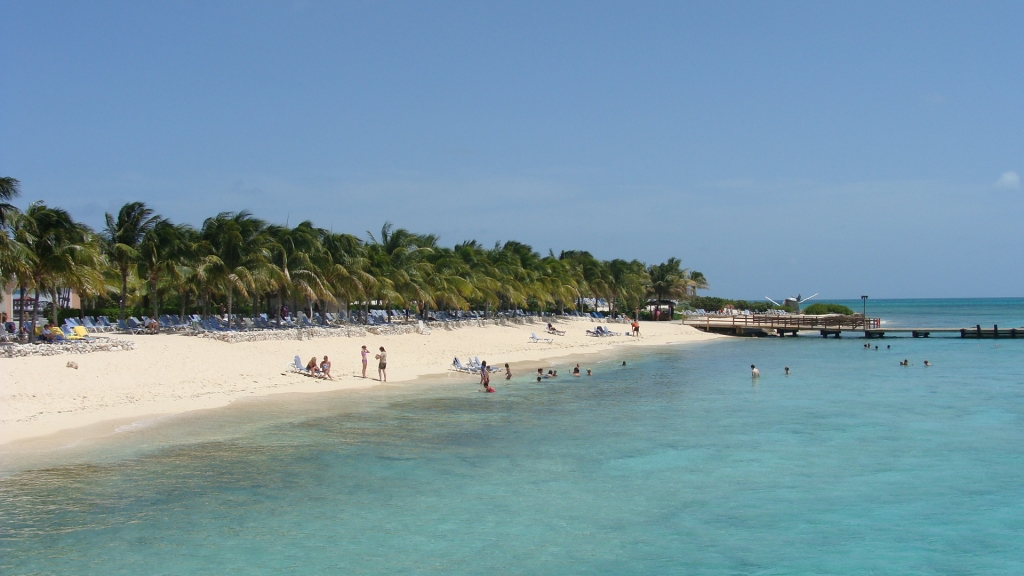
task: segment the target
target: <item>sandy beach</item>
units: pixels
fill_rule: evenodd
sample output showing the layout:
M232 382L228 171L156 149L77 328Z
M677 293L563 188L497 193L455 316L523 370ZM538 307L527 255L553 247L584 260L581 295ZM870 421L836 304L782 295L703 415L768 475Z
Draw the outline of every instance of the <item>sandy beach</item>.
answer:
M607 350L617 346L660 345L717 338L674 322L642 322L641 338L587 336L584 331L597 325L587 321L560 321L558 328L566 331L565 336L551 336L553 342L530 343L530 333L542 334L543 324L465 327L451 330L436 327L430 335L413 334L234 343L170 334L123 337L136 341L136 350L76 355L0 359L0 444L89 426L94 434L98 423L109 422L112 429L127 419L225 406L240 398L280 393L308 393L379 386L373 353L382 345L388 352L388 382L408 382L423 376L445 373L454 357L476 356L494 366L508 362L521 371L518 363ZM286 369L296 354L305 361L327 354L331 358L334 381L305 377ZM371 351L368 379L361 378L359 349L364 343ZM610 329L625 332L629 326L612 324ZM76 362L79 369L66 367L69 361Z

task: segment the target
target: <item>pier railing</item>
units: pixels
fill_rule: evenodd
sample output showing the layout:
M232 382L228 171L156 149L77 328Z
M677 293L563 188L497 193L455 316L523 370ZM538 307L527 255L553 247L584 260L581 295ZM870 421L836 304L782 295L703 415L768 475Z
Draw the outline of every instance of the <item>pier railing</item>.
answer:
M853 330L876 329L881 327L881 318L866 318L860 315L847 316L837 315L781 315L755 314L753 315L711 315L687 318L684 323L688 325L716 327L755 327L767 329L832 329Z

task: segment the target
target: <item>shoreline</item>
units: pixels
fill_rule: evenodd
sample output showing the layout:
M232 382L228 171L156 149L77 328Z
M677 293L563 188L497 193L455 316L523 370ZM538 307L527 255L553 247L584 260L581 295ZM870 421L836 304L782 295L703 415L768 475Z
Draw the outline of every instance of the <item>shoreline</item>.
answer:
M10 451L33 444L62 444L113 433L116 428L143 420L224 407L243 399L281 394L330 392L365 389L379 385L371 354L366 380L359 376L359 348L363 343L374 352L383 345L389 354L388 384L415 385L416 381L445 375L453 357L477 356L495 366L549 361L556 358L606 352L623 347L652 346L713 340L720 338L674 322L641 322L641 338L585 336L585 330L598 325L584 320L558 320L558 328L566 330L566 336L552 336L554 342L529 343L531 331L542 335L543 322L504 326L469 326L452 330L434 329L432 335L406 334L229 343L172 334L126 337L136 342L136 350L75 355L79 369L66 368L67 355L0 359L0 447ZM331 358L335 381L315 379L286 371L286 364L296 355L322 357L326 352ZM611 324L612 331L627 331L628 325ZM496 384L504 377L495 373Z

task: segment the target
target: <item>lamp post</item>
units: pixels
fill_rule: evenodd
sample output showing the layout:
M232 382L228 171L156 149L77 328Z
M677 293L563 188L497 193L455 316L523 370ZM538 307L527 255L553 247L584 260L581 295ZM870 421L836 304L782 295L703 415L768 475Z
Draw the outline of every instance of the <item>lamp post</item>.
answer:
M861 297L863 305L863 316L866 323L866 302L868 298L868 296L866 295L862 295Z

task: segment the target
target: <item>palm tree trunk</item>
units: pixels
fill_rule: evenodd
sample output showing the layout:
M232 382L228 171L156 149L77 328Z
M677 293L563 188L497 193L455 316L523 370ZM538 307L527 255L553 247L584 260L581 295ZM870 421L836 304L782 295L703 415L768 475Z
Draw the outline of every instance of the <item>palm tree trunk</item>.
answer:
M18 325L19 335L23 327L25 311L24 309L25 301L25 294L26 290L23 284L19 286L20 300L19 304L20 304Z
M121 272L122 280L120 296L119 307L119 320L125 320L125 304L127 289L127 279L128 271L122 268Z
M38 287L38 283L35 291L34 304L33 311L30 334L29 335L29 342L35 342L36 333L35 335L38 318L39 306L39 300L40 296Z
M229 286L227 294L227 320L229 329L231 325L232 311L232 307L233 287Z
M157 281L156 278L150 278L150 293L152 308L152 318L157 318L159 315L159 304L156 297L156 285Z
M59 302L59 290L54 288L51 295L53 304L52 307L52 318L55 325L59 325L59 319L57 302Z

